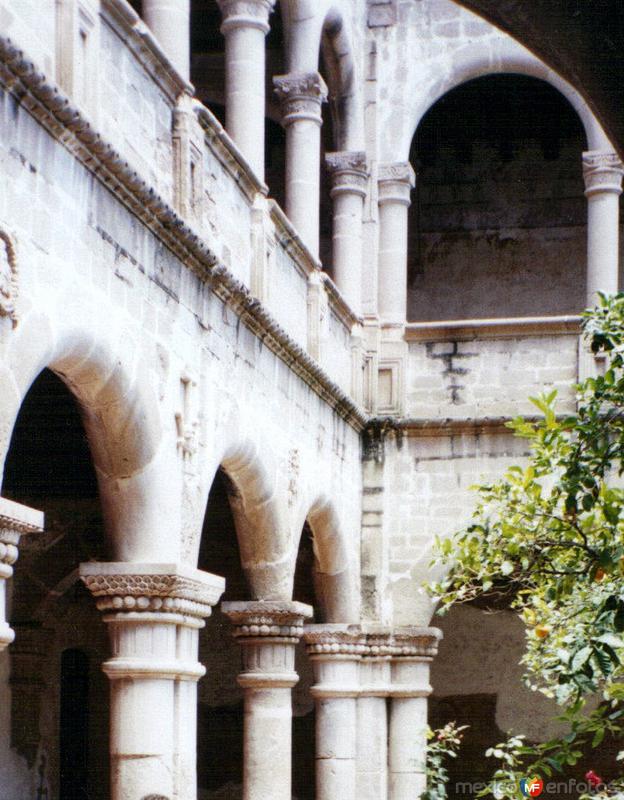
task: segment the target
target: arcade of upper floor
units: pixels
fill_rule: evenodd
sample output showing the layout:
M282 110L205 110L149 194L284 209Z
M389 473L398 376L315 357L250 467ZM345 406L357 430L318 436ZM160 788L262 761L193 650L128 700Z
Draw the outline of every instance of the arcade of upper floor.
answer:
M169 248L180 238L194 241L230 277L277 323L293 346L294 360L312 357L328 380L328 391L347 396L366 413L414 418L508 416L521 410L518 385L535 392L553 366L562 391L592 365L570 345L578 333L579 312L602 291L618 287L619 199L622 167L602 128L577 91L513 39L450 0L393 1L219 0L68 0L14 4L5 0L3 57L9 85L17 73L52 117L79 141L84 164L111 171L145 214L172 214ZM439 136L442 126L466 118L467 88L494 76L517 76L514 92L552 92L542 104L542 122L553 114L568 131L550 132L564 156L535 153L538 138L524 119L525 136L514 165L500 152L488 152L487 107L469 159L456 156L466 144ZM529 369L493 400L489 388L497 357L524 364L540 351L564 349L573 359ZM473 104L504 101L504 89L494 86L489 93L472 95ZM462 349L472 358L470 379L463 379ZM30 72L15 54L15 47L34 63ZM496 220L495 197L506 199ZM432 131L438 150L430 162Z

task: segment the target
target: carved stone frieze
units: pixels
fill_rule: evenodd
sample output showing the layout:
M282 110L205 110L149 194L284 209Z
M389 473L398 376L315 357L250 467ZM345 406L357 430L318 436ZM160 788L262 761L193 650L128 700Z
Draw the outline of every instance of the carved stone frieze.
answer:
M0 228L0 316L9 317L15 326L17 321L15 304L18 290L18 265L14 238L5 230Z

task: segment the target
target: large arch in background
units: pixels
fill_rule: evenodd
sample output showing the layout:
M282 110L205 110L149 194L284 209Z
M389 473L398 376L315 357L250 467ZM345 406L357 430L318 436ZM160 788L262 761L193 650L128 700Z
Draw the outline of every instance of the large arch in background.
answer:
M585 131L588 150L613 150L613 146L588 105L578 92L565 80L522 46L510 38L501 38L487 44L477 41L463 47L453 54L452 68L446 72L430 73L424 88L411 108L404 141L397 143L399 152L407 159L412 140L420 122L429 109L442 97L454 88L475 78L497 74L516 74L539 79L549 83L565 97L578 114Z
M101 307L94 308L87 297L80 297L76 306L62 314L46 314L43 310L33 311L20 321L18 327L7 335L0 373L0 408L2 423L0 430L0 464L3 470L14 425L23 400L34 380L46 367L60 377L78 402L96 472L107 534L115 560L178 560L178 541L170 532L179 528L174 503L170 503L172 480L168 467L165 430L161 422L157 394L145 364L144 352L130 331L116 324L113 310L107 315Z

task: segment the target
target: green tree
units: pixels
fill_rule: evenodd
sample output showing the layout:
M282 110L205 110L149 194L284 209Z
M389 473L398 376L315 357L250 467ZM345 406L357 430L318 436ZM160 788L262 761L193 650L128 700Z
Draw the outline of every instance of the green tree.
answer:
M588 378L577 387L577 413L562 417L556 413L556 391L531 399L540 413L536 422L518 417L508 426L528 443L529 455L527 466L512 466L498 482L477 486L478 504L470 525L449 538L438 540L435 554L450 568L445 578L429 589L440 599L439 614L454 604L480 598L507 599L526 627L526 645L522 660L527 684L558 702L568 732L556 739L530 747L520 735L487 752L500 763L496 775L500 797L523 797L517 785L521 777L533 774L549 777L576 763L581 755L580 746L588 742L597 748L607 732L619 735L624 705L624 400L624 292L614 296L602 297L599 306L583 315L584 335L594 354L606 357L605 375ZM613 785L602 794L624 792Z

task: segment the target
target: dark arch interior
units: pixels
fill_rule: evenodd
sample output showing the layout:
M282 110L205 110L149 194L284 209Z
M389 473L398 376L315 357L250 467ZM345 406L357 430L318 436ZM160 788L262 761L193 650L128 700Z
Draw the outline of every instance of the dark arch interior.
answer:
M467 82L446 94L425 115L413 140L410 158L419 173L410 211L408 273L408 317L411 321L565 314L583 310L585 293L586 205L580 158L586 146L582 124L567 100L550 85L536 79L517 75L491 75Z
M49 370L44 370L32 385L23 402L14 430L5 466L3 496L45 511L45 533L22 539L19 559L10 588L10 618L17 635L10 652L12 671L11 745L32 764L37 760L38 792L66 800L88 797L92 800L104 800L108 795L108 686L99 664L110 654L105 628L89 594L77 578L77 567L82 561L109 559L95 474L77 403L62 381Z

